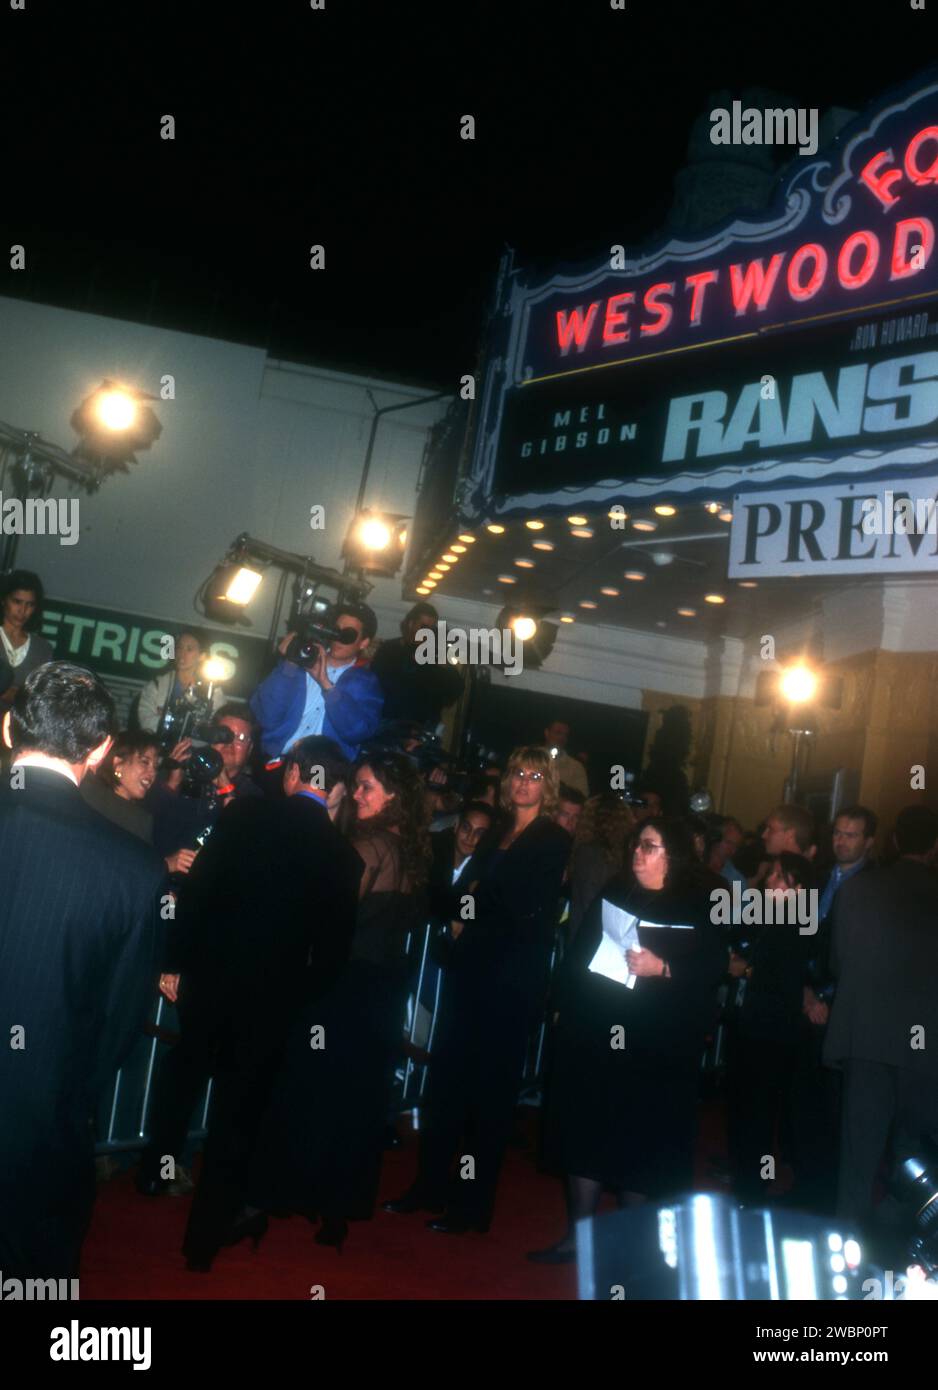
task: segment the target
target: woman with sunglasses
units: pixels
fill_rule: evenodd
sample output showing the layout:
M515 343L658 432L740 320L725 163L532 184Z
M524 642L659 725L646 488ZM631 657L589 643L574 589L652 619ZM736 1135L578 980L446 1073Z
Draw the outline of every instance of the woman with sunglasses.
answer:
M654 816L641 823L633 838L630 870L610 882L590 908L568 952L558 985L554 1065L546 1117L545 1150L549 1166L567 1175L569 1224L566 1236L555 1247L528 1255L537 1262L557 1263L575 1260L574 1222L595 1215L603 1188L613 1190L622 1206L692 1188L698 1076L706 1032L715 1017L717 988L726 969L727 948L710 918L710 902L694 872L695 859L690 829L681 821Z
M512 1130L529 1037L543 1006L563 875L572 844L570 836L550 819L558 804L559 781L555 762L546 748L520 747L511 756L501 790L502 807L510 814L505 828L481 861L478 880L463 897L460 919L450 926L453 937L431 1056L426 1126L422 1132L417 1181L402 1198L385 1204L385 1210L407 1213L423 1210L445 1214L427 1223L434 1231L452 1234L487 1230L492 1217L499 1170ZM451 1185L451 1167L458 1155L460 1161Z

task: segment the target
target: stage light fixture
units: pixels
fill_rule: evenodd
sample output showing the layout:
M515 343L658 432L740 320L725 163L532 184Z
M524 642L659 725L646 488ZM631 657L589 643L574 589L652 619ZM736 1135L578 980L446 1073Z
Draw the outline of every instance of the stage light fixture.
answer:
M495 625L500 629L510 628L523 644L523 663L527 669L538 669L550 654L555 643L558 630L557 623L547 621L532 610L518 606L506 606L500 611Z
M162 432L162 427L153 411L145 403L159 398L121 385L107 379L72 413L71 424L81 439L75 451L76 456L108 464L113 469L128 471L128 464L136 461L136 453L150 447Z
M409 518L399 514L380 512L365 509L354 517L344 543L342 553L349 563L363 571L375 573L390 577L397 573L403 561L407 535L407 523Z
M243 617L243 611L254 596L263 576L263 571L227 561L217 567L208 582L204 596L205 614L213 621L232 623Z

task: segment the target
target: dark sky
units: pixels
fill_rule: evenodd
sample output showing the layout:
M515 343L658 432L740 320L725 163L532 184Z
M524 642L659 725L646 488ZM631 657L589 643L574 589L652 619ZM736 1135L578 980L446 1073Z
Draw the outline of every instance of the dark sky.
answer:
M809 5L628 3L624 14L600 0L553 5L505 0L493 5L442 0L430 5L328 1L320 13L301 0L221 6L172 0L69 4L27 0L26 11L2 13L4 148L3 244L26 244L28 273L1 272L0 292L261 345L280 356L444 387L472 367L500 253L510 243L524 262L585 259L615 240L636 246L654 236L671 205L674 175L684 162L690 124L717 90L767 86L807 106L861 106L885 87L911 77L937 52L934 17L900 0L865 0L862 9L821 0ZM308 269L308 247L325 244L326 272ZM459 117L476 117L476 141L459 139ZM176 140L158 138L163 113L176 117Z

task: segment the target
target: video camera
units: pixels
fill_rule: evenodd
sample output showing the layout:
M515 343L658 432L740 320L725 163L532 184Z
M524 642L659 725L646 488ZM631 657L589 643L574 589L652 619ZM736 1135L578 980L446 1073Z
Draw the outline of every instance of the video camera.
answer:
M434 790L443 793L451 792L463 798L468 784L488 767L488 750L480 746L473 747L463 766L459 766L460 759L443 749L440 738L435 731L418 724L406 721L393 721L383 724L376 735L361 751L365 755L369 748L398 751L410 758L419 774L424 776L441 767L445 773L445 781L432 784Z
M353 642L360 636L355 629L333 627L331 612L300 615L292 620L291 626L296 634L285 652L285 659L297 664L305 669L311 668L318 659L320 650L328 651L334 641Z

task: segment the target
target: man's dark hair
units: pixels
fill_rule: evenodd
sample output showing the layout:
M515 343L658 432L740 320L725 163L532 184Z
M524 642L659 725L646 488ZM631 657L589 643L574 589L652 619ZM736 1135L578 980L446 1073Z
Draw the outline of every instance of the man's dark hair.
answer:
M917 805L904 808L897 817L894 834L899 855L926 854L933 849L938 838L938 814L928 806Z
M439 621L439 615L435 607L429 603L418 603L413 606L401 621L400 627L403 633L409 623L419 616L426 615L430 617L432 621L432 625L436 625Z
M878 826L878 819L875 813L867 807L857 804L840 808L834 816L834 825L840 818L846 818L864 821L864 838L875 838Z
M29 591L35 594L36 608L25 625L28 631L36 630L41 622L44 599L44 589L41 579L35 572L20 569L14 570L0 578L0 603L15 591Z
M568 802L582 807L586 802L586 798L582 792L562 782L559 787L559 800Z
M284 770L295 764L298 768L301 781L306 784L311 783L314 769L322 768L323 790L330 792L339 781L349 785L351 777L351 767L338 745L332 740L323 736L313 735L299 740L289 749L284 758Z
M106 689L92 672L68 662L54 660L34 670L16 695L11 714L10 733L14 751L32 750L74 764L83 762L88 755L117 730L114 702Z
M202 651L208 650L208 640L205 634L201 629L191 626L187 626L180 629L177 633L174 639L174 647L185 636L189 636L195 639Z
M497 795L500 789L501 777L498 772L488 773L478 772L467 778L465 790L466 802L479 800L489 787L494 786Z
M489 819L490 824L494 822L496 815L496 810L489 803L478 801L467 801L460 807L457 818L461 821L468 813L477 813L485 815Z
M256 741L258 730L252 711L246 702L231 701L218 708L211 721L216 724L225 718L237 719L249 725L252 739Z
M370 639L375 637L377 632L377 619L375 613L367 604L355 602L343 602L335 605L334 615L337 626L341 626L338 620L344 615L354 617L361 623L363 635Z

